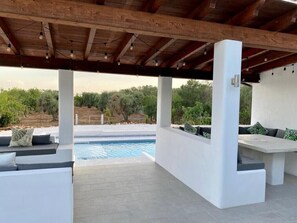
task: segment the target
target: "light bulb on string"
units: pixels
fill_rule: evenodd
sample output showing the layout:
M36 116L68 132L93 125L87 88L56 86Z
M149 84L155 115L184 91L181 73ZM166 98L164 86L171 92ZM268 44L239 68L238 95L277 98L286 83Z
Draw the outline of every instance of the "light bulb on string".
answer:
M134 48L134 47L133 43L131 43L130 48L131 52Z
M117 63L119 67L121 64L119 59Z
M70 52L70 57L73 58L74 58L74 51L72 49Z
M43 32L41 31L39 35L39 39L42 40L43 38Z
M7 49L6 48L7 52L11 52L11 44L9 43L8 42Z
M155 66L159 66L158 60L156 58L155 61Z
M49 57L49 54L47 52L45 57L48 61Z
M186 66L186 62L184 61L183 60L182 66Z
M104 59L107 60L108 59L107 52L105 52Z

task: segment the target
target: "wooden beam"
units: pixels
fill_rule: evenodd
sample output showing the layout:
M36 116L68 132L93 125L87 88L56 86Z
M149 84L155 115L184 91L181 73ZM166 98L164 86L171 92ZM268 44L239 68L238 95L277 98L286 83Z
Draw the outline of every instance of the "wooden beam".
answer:
M256 56L250 59L248 59L242 62L242 70L249 68L249 69L255 67L259 66L266 63L269 63L275 60L292 55L292 53L275 51L269 51L257 56Z
M0 18L0 35L3 39L7 46L10 44L12 52L15 54L20 54L20 46L18 42L15 38L13 34L12 34L3 18Z
M275 19L260 27L262 29L273 31L281 31L285 29L296 22L297 14L297 9L295 9Z
M104 5L105 4L105 0L95 0L95 3L98 5Z
M164 68L151 66L131 65L123 64L119 65L112 63L81 60L80 61L76 60L64 59L50 57L47 61L44 57L22 56L18 55L14 55L0 54L0 66L20 67L20 66L28 68L53 69L64 69L68 70L94 72L115 74L128 75L150 76L152 77L165 76L177 78L194 79L208 80L212 80L212 72L205 72L197 70L191 70L183 69L177 70L173 68ZM249 82L259 82L259 76L257 75L244 76L243 74L242 78L248 78Z
M114 61L118 61L126 52L137 38L138 34L134 34L134 35L127 33L123 39L123 40L116 51L114 58ZM163 2L164 4L165 0L151 0L153 1L148 1L143 8L143 11L146 11L152 13L158 12L157 11L162 4Z
M52 39L53 39L50 25L48 22L44 22L42 23L45 36L48 48L49 55L51 56L55 56L55 49Z
M237 25L243 26L245 25L253 19L258 16L259 12L259 11L264 4L266 0L256 0L256 1L247 7L241 12L227 21L226 24Z
M250 70L255 73L260 73L269 70L279 67L288 65L292 64L297 63L297 54L292 54L292 55L276 60L273 61L256 67Z
M187 58L196 53L202 49L204 49L207 44L206 44L202 42L195 42L189 44L182 49L181 49L179 54L176 54L172 57L162 63L161 66L166 66L170 67L176 64L177 62L185 60Z
M16 0L12 1L0 1L0 16L11 18L25 19L33 21L45 21L55 23L80 27L94 28L112 31L126 32L144 35L173 38L185 40L208 42L216 42L225 39L229 39L242 41L245 46L249 47L292 52L297 52L297 39L295 35L284 33L279 33L249 28L188 19L170 16L116 8L98 5L94 5L81 2L61 0L60 1L50 0Z
M113 61L116 62L124 55L131 45L136 39L138 35L136 34L128 33L130 34L126 34L124 38L117 49L114 55L114 57Z
M96 30L95 28L91 28L89 32L88 41L87 41L85 53L84 58L87 59L88 59L90 54L91 50L94 40L96 34Z
M209 14L211 10L215 9L217 0L204 0L195 8L188 14L186 16L187 18L198 19L196 20L201 19L208 15Z
M148 0L143 9L143 11L144 11L152 13L156 13L159 9L161 6L166 0L150 0L149 2Z
M247 7L241 12L237 14L227 21L226 24L233 25L239 25L243 26L245 25L254 18L257 17L260 9L264 4L266 0L256 0L256 1ZM213 61L213 52L211 52L207 54L209 55L202 55L196 59L192 60L189 65L189 67L193 68L197 66L200 68L202 68L210 62Z
M142 59L141 63L142 65L146 65L150 61L156 59L157 56L176 41L175 39L164 38L160 38L157 42L146 54L147 56L143 59Z

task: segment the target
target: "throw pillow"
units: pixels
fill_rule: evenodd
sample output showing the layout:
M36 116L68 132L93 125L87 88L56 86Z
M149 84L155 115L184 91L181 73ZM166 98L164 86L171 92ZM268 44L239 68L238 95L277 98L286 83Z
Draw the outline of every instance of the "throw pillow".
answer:
M197 130L197 129L188 123L185 123L184 126L184 131L185 131L192 134L196 134Z
M2 168L6 167L4 168L12 167L16 167L16 153L14 152L12 153L4 153L0 154L0 167Z
M203 132L203 137L210 139L211 138L211 134L206 132Z
M258 121L256 124L247 129L251 134L257 134L266 135L268 132L268 130L263 127Z
M286 139L293 140L291 141L296 141L297 139L297 135L295 130L294 129L290 129L286 128L285 133L283 138Z
M13 128L12 131L12 135L9 147L27 146L32 146L32 141L33 133L34 129L33 128L23 129L19 129Z

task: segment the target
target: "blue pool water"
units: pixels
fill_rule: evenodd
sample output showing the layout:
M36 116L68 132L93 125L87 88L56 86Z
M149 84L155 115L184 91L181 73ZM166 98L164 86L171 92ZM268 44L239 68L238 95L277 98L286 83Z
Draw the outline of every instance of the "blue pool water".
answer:
M155 155L155 140L139 140L137 141L127 141L105 142L99 142L79 143L75 144L74 147L75 156L77 160L103 159L123 158L138 157L142 156L144 152L154 157Z

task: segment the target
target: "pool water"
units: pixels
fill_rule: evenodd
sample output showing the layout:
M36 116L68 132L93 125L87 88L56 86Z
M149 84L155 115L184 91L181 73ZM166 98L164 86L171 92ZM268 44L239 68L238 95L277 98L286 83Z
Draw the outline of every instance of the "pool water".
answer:
M79 143L75 144L74 147L75 156L77 160L105 159L124 158L138 157L143 156L143 153L146 153L154 157L155 157L155 140L140 140L136 141L127 141L105 142L99 142Z

